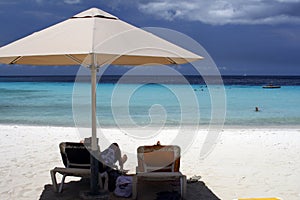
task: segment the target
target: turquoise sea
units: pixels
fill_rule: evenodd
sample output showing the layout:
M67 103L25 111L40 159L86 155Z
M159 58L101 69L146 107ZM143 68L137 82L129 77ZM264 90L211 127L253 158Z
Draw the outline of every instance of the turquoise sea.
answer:
M212 110L218 112L219 107L212 105L213 97L211 91L223 87L218 84L208 86L201 81L197 82L194 77L189 80L192 84L168 83L138 83L116 84L115 77L98 84L97 93L97 110L98 124L103 127L129 126L134 125L146 126L150 124L154 125L175 127L182 124L191 125L207 125L211 122ZM85 124L90 120L89 83L74 83L72 79L54 78L40 78L1 77L0 82L0 124L18 124L44 126L75 126L73 115L80 116L77 120L86 120ZM300 77L224 77L225 100L224 104L226 113L225 125L234 126L249 126L253 127L266 126L300 126ZM281 85L280 89L263 89L262 85L269 83ZM255 112L255 107L259 107L259 112Z

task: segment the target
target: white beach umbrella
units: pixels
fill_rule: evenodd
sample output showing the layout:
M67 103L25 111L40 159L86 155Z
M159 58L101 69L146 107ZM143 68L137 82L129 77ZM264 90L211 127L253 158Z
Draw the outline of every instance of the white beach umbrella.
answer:
M57 65L61 66L66 65L78 65L83 63L90 68L91 72L92 116L92 151L96 151L97 147L96 132L96 77L97 69L105 64L128 65L144 65L149 64L153 65L166 64L182 64L202 59L202 57L173 44L150 33L129 24L108 13L96 8L92 8L74 16L69 19L23 38L0 48L0 63L11 64L32 65L36 65L40 66L45 65ZM97 189L93 183L97 178L98 173L92 164L92 184L91 188L94 193Z

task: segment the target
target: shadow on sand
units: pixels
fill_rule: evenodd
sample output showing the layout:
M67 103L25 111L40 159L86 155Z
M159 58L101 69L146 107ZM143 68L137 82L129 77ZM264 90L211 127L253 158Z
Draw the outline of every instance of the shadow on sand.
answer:
M72 181L64 184L64 189L62 193L58 194L53 191L53 186L49 184L45 185L42 193L39 200L81 200L80 195L82 191L89 191L89 179L82 179L79 181ZM193 183L187 183L187 192L186 199L191 200L203 199L208 200L219 200L219 198L206 186L204 182L201 181ZM162 187L162 185L155 184L153 185L146 183L148 185L143 184L143 188L138 188L139 194L138 199L144 200L153 200L157 198L157 193L161 191L170 191L174 190L173 185L170 190L170 184L167 185L168 189L166 187ZM110 197L111 200L120 200L131 199L129 198L116 198L111 192ZM144 190L147 188L147 191Z

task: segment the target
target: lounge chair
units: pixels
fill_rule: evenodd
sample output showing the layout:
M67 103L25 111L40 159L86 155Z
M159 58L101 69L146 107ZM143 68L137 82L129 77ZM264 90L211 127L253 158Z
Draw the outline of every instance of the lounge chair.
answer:
M138 162L138 166L136 169L136 174L133 179L133 199L137 199L137 185L139 180L154 181L167 181L180 180L181 198L184 199L186 192L186 176L182 174L179 170L180 166L180 147L172 145L164 146L159 144L151 146L142 146L138 147L137 152Z
M69 176L73 176L85 178L89 178L91 174L90 167L90 153L86 148L83 143L64 142L59 144L60 151L62 158L63 163L66 167L55 167L54 169L50 170L50 173L53 185L54 191L57 192L61 193L63 189L63 185L66 177ZM104 173L99 173L99 183L102 188L102 178L106 178L105 179L104 189L107 190L108 186L108 175L105 171ZM56 178L56 173L59 173L63 175L61 183L59 189Z

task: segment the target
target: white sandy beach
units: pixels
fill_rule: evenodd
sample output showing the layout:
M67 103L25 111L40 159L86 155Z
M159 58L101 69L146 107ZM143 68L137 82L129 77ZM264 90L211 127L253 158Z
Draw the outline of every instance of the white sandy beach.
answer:
M227 128L225 127L215 147L209 156L202 160L199 159L199 153L206 131L205 129L199 131L199 135L187 152L183 153L181 164L181 171L189 177L195 175L200 175L202 180L219 198L227 200L244 197L280 197L287 200L296 200L300 199L300 186L299 182L300 174L300 128ZM44 189L44 185L51 184L49 170L57 166L63 166L59 152L58 143L65 141L78 141L83 138L78 134L77 129L64 127L45 127L0 125L0 156L2 161L0 163L0 199L38 199ZM147 143L143 141L136 142L133 138L130 142L126 138L127 136L116 129L104 129L104 133L108 139L119 143L123 151L127 152L134 151L138 145L153 144L158 138L162 144L166 144L170 141L169 137L175 130L166 130L155 138L147 140ZM133 155L129 155L129 159L125 166L133 174L136 164L136 159ZM69 176L66 181L73 180Z

